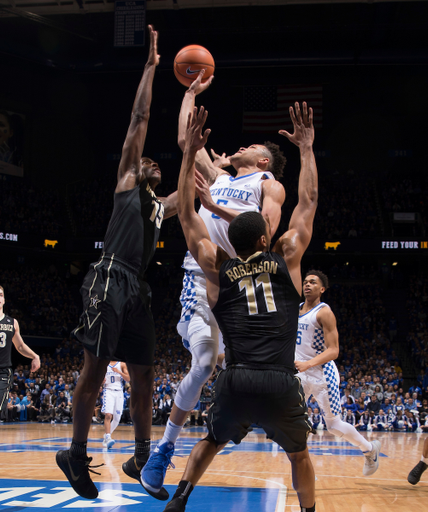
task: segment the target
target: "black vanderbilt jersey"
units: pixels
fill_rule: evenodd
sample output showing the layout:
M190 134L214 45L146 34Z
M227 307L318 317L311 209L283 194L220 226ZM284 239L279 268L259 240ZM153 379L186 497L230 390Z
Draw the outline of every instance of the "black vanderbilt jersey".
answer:
M109 253L114 253L117 258L125 261L134 268L139 270L139 275L143 275L155 251L164 214L164 206L152 190L146 178L138 186L128 191L115 193L113 213L108 226L104 244L104 252Z
M11 368L12 366L11 354L12 350L12 339L15 333L14 322L13 318L6 315L0 321L0 369L5 368Z
M221 266L219 276L220 287L218 301L213 311L224 338L226 361L228 365L238 363L271 365L279 365L294 369L294 357L300 297L292 282L284 259L278 254L271 252L258 252L245 261L238 258L227 260Z

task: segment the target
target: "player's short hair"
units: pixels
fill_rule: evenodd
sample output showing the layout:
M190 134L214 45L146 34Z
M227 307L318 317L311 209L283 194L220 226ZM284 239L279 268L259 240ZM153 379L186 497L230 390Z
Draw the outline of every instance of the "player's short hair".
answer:
M233 219L229 226L228 231L229 240L237 253L246 252L255 248L257 242L262 235L266 235L267 226L264 218L259 212L244 212Z
M305 278L309 275L313 275L317 276L320 280L324 288L327 290L329 285L328 278L324 273L318 270L310 270L306 273Z
M4 289L0 284L0 288L3 292L4 294Z
M286 158L278 145L273 143L269 141L265 141L264 145L266 149L266 155L270 161L267 170L271 172L274 176L276 180L278 180L283 177L283 171L287 161Z

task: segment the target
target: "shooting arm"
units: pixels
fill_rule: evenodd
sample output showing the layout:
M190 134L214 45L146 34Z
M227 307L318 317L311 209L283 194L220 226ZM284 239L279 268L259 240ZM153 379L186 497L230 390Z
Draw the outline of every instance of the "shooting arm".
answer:
M212 77L204 84L201 83L204 72L203 70L185 93L182 103L179 116L178 137L178 144L183 152L184 150L187 125L189 114L192 114L195 106L195 99L196 95L203 91L211 84L213 77ZM205 148L203 146L195 155L196 168L200 171L208 183L212 185L220 173L226 173L222 169L215 167Z
M213 273L215 269L216 251L216 245L211 242L206 226L202 219L197 213L194 208L195 186L195 161L196 153L205 143L210 132L207 129L202 137L202 128L205 122L207 115L202 106L199 112L198 115L195 108L192 117L189 116L186 133L186 140L178 183L178 206L177 211L179 218L186 240L187 245L190 252L201 267L208 278L213 277Z
M150 113L150 108L152 97L152 87L155 71L159 61L159 57L157 53L157 33L149 24L150 38L150 45L149 56L136 95L133 106L130 123L124 144L122 150L122 154L118 170L118 182L129 170L136 174L139 170L141 157L144 147Z
M31 349L26 345L21 336L18 321L14 320L15 333L12 339L12 341L19 353L28 358L32 359L31 368L31 372L37 371L40 367L40 359L38 355Z

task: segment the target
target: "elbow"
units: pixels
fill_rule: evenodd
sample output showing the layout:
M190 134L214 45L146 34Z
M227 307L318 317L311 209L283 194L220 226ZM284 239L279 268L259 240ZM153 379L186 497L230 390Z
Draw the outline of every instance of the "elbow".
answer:
M137 124L143 123L147 123L148 122L150 117L150 113L149 109L147 109L142 110L138 110L133 112L132 115L132 121Z

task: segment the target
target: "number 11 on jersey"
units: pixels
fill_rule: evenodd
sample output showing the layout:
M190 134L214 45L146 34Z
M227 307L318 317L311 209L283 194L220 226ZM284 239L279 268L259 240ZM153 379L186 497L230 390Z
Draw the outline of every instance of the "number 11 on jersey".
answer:
M250 316L258 313L258 306L256 298L256 289L258 286L262 286L267 312L276 312L277 310L273 295L269 273L262 273L255 280L255 287L252 276L247 276L239 282L239 287L240 291L245 289L247 298L247 302Z

